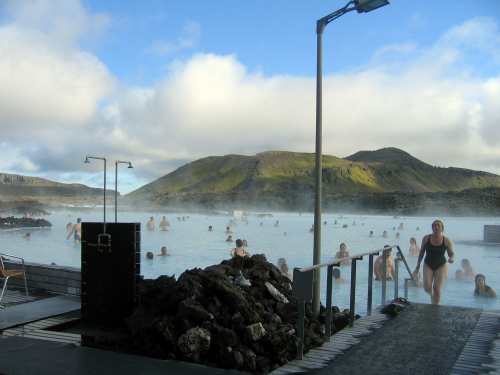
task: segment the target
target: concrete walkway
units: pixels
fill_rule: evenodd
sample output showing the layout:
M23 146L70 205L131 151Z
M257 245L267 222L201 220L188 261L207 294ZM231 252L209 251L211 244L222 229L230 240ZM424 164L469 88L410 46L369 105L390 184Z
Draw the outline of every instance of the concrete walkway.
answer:
M424 305L410 305L398 317L386 322L382 329L376 330L374 334L360 338L360 343L347 350L342 356L338 356L327 367L311 373L319 375L330 375L339 374L362 375L374 374L393 375L407 374L438 375L450 374L465 345L474 329L481 314L480 310L455 307Z
M0 374L17 375L96 375L109 374L132 375L185 375L190 374L222 375L239 374L235 371L225 370L185 362L162 360L77 346L73 345L19 337L0 338Z

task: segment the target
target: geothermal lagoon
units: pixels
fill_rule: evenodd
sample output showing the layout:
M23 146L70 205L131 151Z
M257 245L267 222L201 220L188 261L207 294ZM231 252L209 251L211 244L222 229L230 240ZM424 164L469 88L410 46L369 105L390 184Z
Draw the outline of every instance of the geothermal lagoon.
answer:
M214 215L182 213L144 212L119 212L119 222L141 222L141 274L146 278L155 278L161 275L180 275L184 270L216 264L229 257L234 244L226 241L226 227L231 226L233 239L247 239L250 254L264 253L270 262L276 263L279 257L286 258L290 269L312 265L313 234L309 231L314 221L311 213L286 213L274 212L265 216L249 212L245 222L238 216L227 214ZM416 264L417 258L408 255L409 238L415 237L419 246L423 235L430 233L433 217L404 217L340 214L323 214L322 237L322 260L326 262L333 258L341 242L345 242L351 255L381 248L386 244L399 244L412 270ZM469 259L475 272L486 275L487 284L500 292L500 246L492 246L481 243L484 224L500 224L500 217L444 217L445 233L455 244L455 263L448 266L448 279L442 297L441 304L500 310L500 301L473 297L474 283L455 280L455 271L460 268L460 261L464 258ZM71 238L66 240L66 223L75 223L78 216L84 221L102 221L102 209L83 210L79 212L73 209L69 211L56 211L46 217L53 225L48 229L25 229L0 231L0 252L23 257L28 262L80 267L80 244ZM367 278L367 257L358 263L356 299L356 312L363 314L366 309ZM341 267L341 275L345 282L333 286L333 304L345 309L349 307L350 266ZM430 299L423 288L409 288L409 300L428 303ZM158 226L163 215L170 221L170 231L160 231ZM380 283L374 280L374 304L380 304ZM401 262L400 273L400 295L403 296L403 279L408 276ZM155 217L156 231L146 230L146 223L151 216ZM326 269L322 274L322 298L324 303L326 287ZM167 246L170 255L165 257L156 256L162 246ZM387 297L393 297L393 282L388 282ZM152 260L145 258L149 250L156 255ZM383 231L387 231L389 238L382 238ZM374 232L373 237L368 236L370 231ZM402 222L404 228L397 230ZM207 231L211 224L213 232ZM112 209L107 216L112 218ZM30 231L29 238L24 235ZM397 231L401 237L396 238Z

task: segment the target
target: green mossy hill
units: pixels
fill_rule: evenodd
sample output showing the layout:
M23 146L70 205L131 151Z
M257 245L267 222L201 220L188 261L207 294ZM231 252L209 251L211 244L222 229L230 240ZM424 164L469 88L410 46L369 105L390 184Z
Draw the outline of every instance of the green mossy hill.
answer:
M314 188L314 171L315 163L314 154L277 151L269 151L252 156L232 155L203 158L187 164L167 175L127 195L131 202L167 205L174 202L189 202L201 204L219 202L244 202L248 203L281 202L284 207L294 207L299 202L303 203L312 199ZM364 193L384 193L393 192L414 193L460 191L473 188L500 187L500 176L489 173L456 168L443 168L431 166L396 148L387 148L375 151L361 151L344 159L327 155L323 156L323 191L326 197Z
M66 183L57 182L37 177L26 176L13 174L0 173L0 202L8 202L37 201L38 203L49 204L58 204L62 203L73 204L96 204L102 202L103 190L98 188L92 188L82 184ZM111 199L115 191L106 190Z

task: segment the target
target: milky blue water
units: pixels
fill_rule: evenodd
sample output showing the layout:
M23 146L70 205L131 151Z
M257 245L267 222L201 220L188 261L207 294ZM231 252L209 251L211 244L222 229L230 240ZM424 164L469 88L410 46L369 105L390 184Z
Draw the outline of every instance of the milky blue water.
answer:
M225 231L231 216L212 216L196 214L172 214L166 215L171 225L170 231L146 231L147 218L154 215L157 226L163 213L135 212L121 212L118 219L123 222L141 222L142 274L149 279L163 274L179 276L184 270L196 267L205 267L229 258L229 253L234 244L227 243ZM324 214L322 219L328 222L322 226L322 260L327 261L333 257L341 242L345 242L351 255L379 248L386 244L399 244L407 256L410 236L416 237L419 244L423 235L430 232L432 217L406 217ZM484 224L500 224L500 218L445 218L445 234L455 242L456 262L448 267L449 277L442 295L442 304L493 309L500 309L500 300L486 300L473 297L474 283L454 280L454 276L462 258L469 258L475 272L485 274L488 284L500 293L500 247L496 247L460 242L482 240ZM279 257L287 258L290 269L312 265L312 253L313 235L309 231L313 222L313 214L283 213L273 213L273 217L260 218L255 215L248 216L248 224L239 221L232 227L233 237L247 239L250 253L265 253L269 261L276 263ZM46 218L53 223L52 229L34 230L0 231L0 252L24 257L26 261L80 267L80 245L71 239L66 239L66 222L76 222L77 216L86 221L102 221L102 210L80 212L55 212ZM366 309L367 279L367 257L358 263L356 301L356 309L362 314ZM344 308L349 306L350 267L341 267L341 273L346 282L334 286L333 295L334 304ZM429 296L420 288L409 288L409 300L429 303ZM147 260L144 254L148 251L158 253L161 246L167 246L171 255ZM374 280L374 304L380 303L380 284ZM406 271L400 268L400 296L403 292L403 276L408 277ZM416 257L407 257L411 270L415 267ZM394 283L388 282L387 297L393 294ZM322 275L323 296L326 289L326 270ZM392 230L401 223L405 224L403 230ZM190 216L184 221L178 221L177 216ZM389 238L381 238L384 230L388 232ZM30 240L23 237L27 231L31 233ZM208 232L208 225L213 225L213 232ZM370 229L374 231L373 239L369 237ZM396 232L400 232L400 240L396 239ZM273 225L279 219L279 228Z

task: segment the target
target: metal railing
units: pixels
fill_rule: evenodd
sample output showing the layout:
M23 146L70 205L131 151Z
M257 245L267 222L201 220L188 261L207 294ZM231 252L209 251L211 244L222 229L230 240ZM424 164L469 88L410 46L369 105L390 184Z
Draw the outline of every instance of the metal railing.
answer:
M302 268L295 268L293 276L293 291L298 303L298 310L297 333L299 340L297 358L303 359L304 337L305 303L311 301L312 297L312 290L314 271L322 268L327 267L326 313L325 334L326 340L329 341L332 334L332 300L333 278L333 267L339 267L342 263L351 262L350 300L349 321L350 326L354 325L355 315L355 302L357 261L363 260L365 256L369 256L368 266L367 314L371 315L372 311L373 289L373 264L374 256L383 253L383 257L381 285L381 304L386 304L387 284L387 255L393 248L397 248L397 255L394 261L394 298L398 298L399 288L399 263L402 261L410 277L405 279L404 286L405 299L407 298L409 282L413 280L412 273L400 248L397 244L392 246L386 246L382 249L375 250L364 253L342 258L337 258L330 262L318 264L310 267Z

